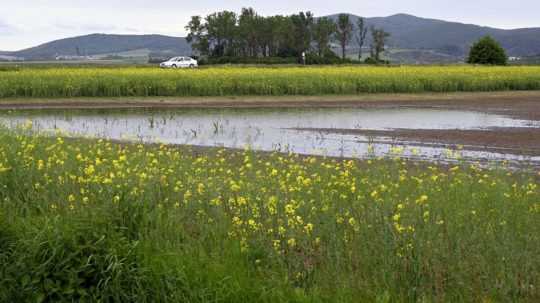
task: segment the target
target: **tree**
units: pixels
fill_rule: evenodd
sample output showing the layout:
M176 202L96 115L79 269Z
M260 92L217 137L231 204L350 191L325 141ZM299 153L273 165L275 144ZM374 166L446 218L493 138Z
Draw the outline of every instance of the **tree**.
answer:
M368 29L363 18L361 16L357 21L357 28L358 30L356 34L356 41L359 48L358 55L358 59L361 60L362 58L362 47L364 46L366 37L367 35Z
M242 52L245 56L256 56L257 52L258 33L257 30L257 19L258 15L253 8L242 8L242 11L239 17L238 24L240 36L239 38Z
M213 53L217 56L221 56L225 54L227 46L232 47L232 45L235 34L237 19L235 12L225 11L221 11L223 12L214 13L206 17L206 27L208 35L209 41L213 43L214 49Z
M342 51L342 59L345 59L346 55L346 47L349 42L350 42L354 26L350 21L350 18L348 14L341 14L338 16L337 29L337 34L336 32L337 39L340 43Z
M472 64L480 64L503 65L507 65L507 56L505 51L497 41L489 36L485 36L478 41L471 47L467 63Z
M371 27L372 40L371 51L371 56L376 62L380 62L381 61L380 56L382 52L384 52L387 39L390 35L387 31L386 33L383 29L376 29L375 27Z
M313 27L313 36L315 43L317 47L317 51L319 56L323 56L323 54L327 53L330 48L329 44L331 41L332 37L336 31L336 25L334 21L328 18L324 17L317 20Z
M298 56L302 53L310 49L312 38L312 31L314 19L312 13L308 11L307 13L301 12L290 17L293 24L293 47Z
M292 23L289 17L279 15L273 16L267 18L268 25L271 32L268 37L268 42L269 56L277 56L281 53L287 53L291 46L290 28L292 27Z
M188 33L186 39L188 43L191 43L193 50L197 52L201 55L207 55L209 52L209 44L207 35L206 30L206 25L202 23L202 18L199 16L192 16L191 20L185 28Z

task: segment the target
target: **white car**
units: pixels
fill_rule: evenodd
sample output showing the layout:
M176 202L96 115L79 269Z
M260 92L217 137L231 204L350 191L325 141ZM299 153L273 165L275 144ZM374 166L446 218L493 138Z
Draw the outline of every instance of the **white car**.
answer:
M160 66L162 68L193 68L198 67L198 63L197 60L195 60L189 57L174 57L166 61L161 63Z

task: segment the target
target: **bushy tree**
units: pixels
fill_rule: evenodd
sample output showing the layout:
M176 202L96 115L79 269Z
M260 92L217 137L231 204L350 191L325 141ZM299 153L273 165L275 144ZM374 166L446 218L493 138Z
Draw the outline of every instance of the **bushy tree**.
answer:
M186 38L187 42L191 43L193 50L200 55L207 55L209 52L209 44L206 24L202 20L201 16L192 16L191 20L185 28L188 33Z
M501 46L496 40L489 36L485 36L478 41L471 47L467 63L472 64L504 65L508 64L507 63L507 55L505 51Z
M212 60L225 57L246 57L252 59L263 57L296 57L300 59L303 52L309 54L315 51L318 57L335 60L329 43L335 38L340 41L344 58L347 44L352 42L354 27L350 20L349 15L343 14L339 16L339 31L335 20L323 17L316 20L311 12L302 12L286 16L277 15L268 17L259 15L253 8L243 8L239 14L229 11L215 12L204 17L194 16L185 28L187 32L187 42L191 43L192 48L195 54L203 56L211 56ZM362 42L365 37L365 31L363 31Z

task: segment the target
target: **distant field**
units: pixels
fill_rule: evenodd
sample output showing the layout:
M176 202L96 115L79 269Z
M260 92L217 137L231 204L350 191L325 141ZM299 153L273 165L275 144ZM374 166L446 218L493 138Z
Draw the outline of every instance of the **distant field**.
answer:
M246 95L268 96L277 95L351 95L363 93L398 93L482 91L529 90L540 90L540 66L485 67L465 66L447 66L357 67L346 66L342 67L225 67L203 68L196 70L163 70L152 67L84 68L78 67L33 68L25 67L19 69L10 67L0 68L0 98L21 97L107 97L142 96L223 96Z

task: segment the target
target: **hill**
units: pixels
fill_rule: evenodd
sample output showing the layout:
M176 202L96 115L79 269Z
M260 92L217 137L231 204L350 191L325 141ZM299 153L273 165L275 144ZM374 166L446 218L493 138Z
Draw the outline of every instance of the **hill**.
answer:
M478 39L486 35L490 35L500 42L507 51L510 56L531 56L540 52L540 28L530 28L507 30L468 24L423 18L405 14L399 14L386 17L365 18L367 26L373 26L381 28L390 33L389 46L393 48L413 50L435 50L441 53L457 57L462 57L467 53L471 44ZM352 21L356 24L356 21L359 17L355 15L350 15ZM330 18L337 19L337 15L331 15Z
M174 37L159 35L119 35L97 34L62 39L40 45L36 47L14 52L5 53L13 56L22 57L28 60L45 60L54 58L58 56L85 56L108 55L115 55L121 53L136 53L137 50L141 50L143 55L152 52L167 53L176 54L191 53L191 48L184 38Z
M405 14L399 14L386 17L365 18L367 25L382 28L391 33L389 44L391 50L387 55L393 60L399 62L419 63L440 62L452 62L463 60L471 44L482 36L490 35L497 39L507 51L510 56L517 57L527 57L534 56L540 53L540 28L528 28L507 30L433 19L422 18ZM92 34L88 35L58 40L43 44L36 47L14 52L0 52L1 55L24 58L28 60L49 60L59 56L76 56L111 57L147 56L152 53L166 55L191 55L191 49L185 38L159 35L122 35ZM351 55L356 52L354 40L348 49ZM359 17L355 15L350 15L354 23ZM327 16L336 19L338 14Z

